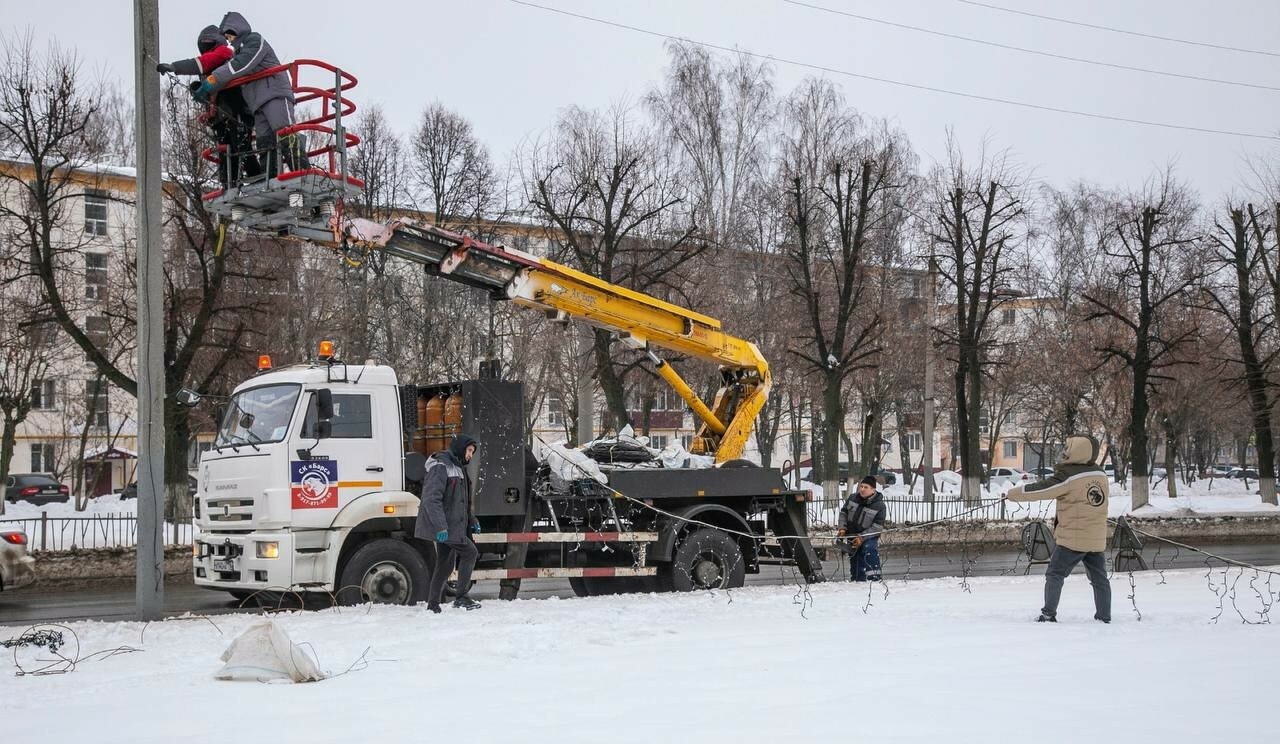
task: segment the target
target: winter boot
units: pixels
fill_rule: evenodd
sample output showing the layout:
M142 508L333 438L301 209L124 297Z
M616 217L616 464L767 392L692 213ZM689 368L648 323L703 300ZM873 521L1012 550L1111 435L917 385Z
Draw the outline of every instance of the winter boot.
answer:
M1042 622L1056 623L1056 616L1044 614L1043 613L1037 618L1037 622Z
M427 602L427 609L431 612L439 615L442 611L441 605L437 602Z
M481 604L467 596L457 597L453 603L453 607L468 610L480 609Z

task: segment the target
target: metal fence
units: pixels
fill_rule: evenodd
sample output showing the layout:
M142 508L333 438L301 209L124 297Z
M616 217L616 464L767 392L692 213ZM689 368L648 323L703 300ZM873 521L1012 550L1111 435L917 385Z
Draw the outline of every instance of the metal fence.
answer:
M123 513L90 514L74 517L50 517L43 511L39 517L17 518L0 518L0 530L19 529L27 534L29 548L34 551L64 551L78 549L124 547L134 547L137 543L137 514ZM193 517L184 517L175 522L165 522L163 535L166 545L191 545L194 533Z
M887 522L895 524L918 524L944 519L953 519L967 521L1025 519L1032 516L1029 510L1010 505L1002 498L987 498L971 503L948 497L931 501L895 499L884 499L887 509ZM811 528L818 529L837 526L839 510L843 503L843 499L814 501L809 504L809 523Z

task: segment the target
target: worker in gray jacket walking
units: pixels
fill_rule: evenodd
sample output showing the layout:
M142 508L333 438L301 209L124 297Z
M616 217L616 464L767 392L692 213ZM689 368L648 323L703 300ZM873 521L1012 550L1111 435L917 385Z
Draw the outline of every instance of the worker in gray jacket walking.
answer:
M479 524L472 512L472 484L467 468L477 449L477 442L468 434L458 434L446 450L436 453L428 460L415 528L415 537L436 542L436 561L428 586L428 609L439 614L446 582L455 569L458 573L456 598L452 606L469 610L480 608L480 604L468 596L471 583L471 574L478 558L478 550L469 534L479 532Z
M1099 445L1093 437L1075 436L1067 438L1064 456L1052 476L1024 487L1014 487L1005 496L1012 501L1056 500L1055 537L1057 545L1050 557L1044 592L1044 603L1038 622L1055 622L1063 583L1077 564L1083 562L1093 590L1095 606L1095 619L1108 624L1111 619L1111 591L1106 568L1106 550L1109 483L1105 473L1095 462L1099 453Z

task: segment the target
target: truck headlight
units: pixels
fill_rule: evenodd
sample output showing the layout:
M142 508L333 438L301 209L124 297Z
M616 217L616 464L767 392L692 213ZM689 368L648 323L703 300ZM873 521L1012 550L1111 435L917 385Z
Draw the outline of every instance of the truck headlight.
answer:
M279 557L279 547L278 542L256 542L256 556L260 559L275 559Z

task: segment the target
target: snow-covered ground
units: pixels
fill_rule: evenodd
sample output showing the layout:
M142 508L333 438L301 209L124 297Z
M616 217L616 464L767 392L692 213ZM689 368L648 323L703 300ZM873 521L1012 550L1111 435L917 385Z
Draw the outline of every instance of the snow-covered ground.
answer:
M1280 627L1243 624L1229 601L1217 624L1218 601L1201 570L1135 574L1140 622L1131 607L1127 577L1114 578L1115 620L1110 626L1093 621L1090 589L1082 575L1068 579L1058 625L1032 623L1041 598L1040 578L969 578L967 592L956 579L810 587L759 587L731 592L489 602L480 611L432 615L418 607L362 607L274 616L294 641L312 650L322 669L341 674L363 655L368 664L326 681L296 685L214 681L221 651L258 616L240 615L140 623L73 622L82 655L125 645L141 652L84 661L69 675L15 677L6 651L0 661L6 739L45 742L104 741L159 742L259 738L288 742L451 740L466 741L587 742L995 741L1262 742L1275 740L1272 680L1280 663ZM1254 621L1261 605L1247 571L1234 590L1241 610ZM0 639L17 635L24 627L0 627Z

